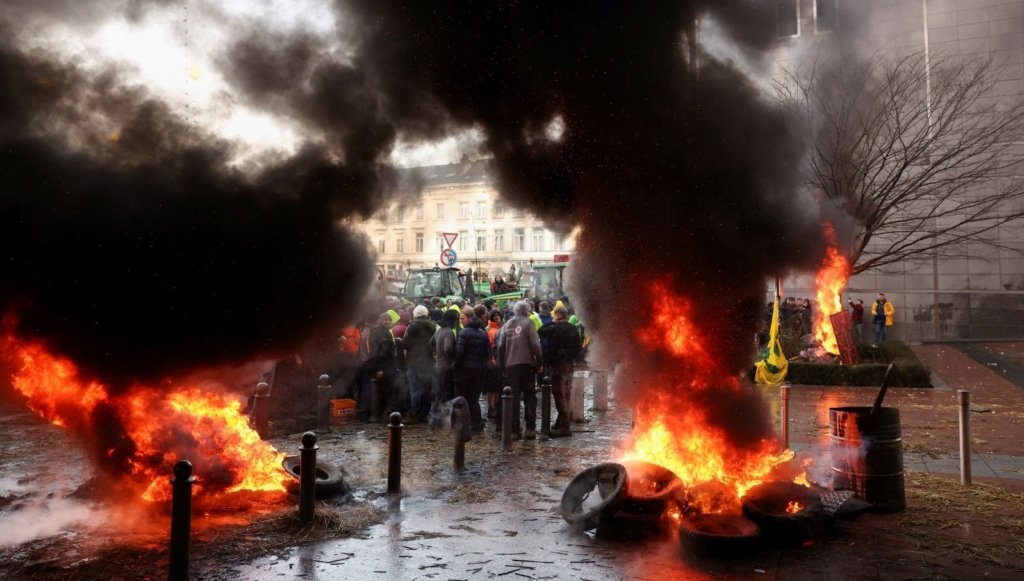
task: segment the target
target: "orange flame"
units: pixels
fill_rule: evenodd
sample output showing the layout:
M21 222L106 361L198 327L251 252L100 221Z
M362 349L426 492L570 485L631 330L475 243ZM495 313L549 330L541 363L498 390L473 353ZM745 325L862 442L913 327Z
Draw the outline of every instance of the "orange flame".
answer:
M786 509L786 513L791 514L795 514L801 511L804 507L799 502L795 501L790 501L787 505Z
M741 390L738 380L715 356L714 342L695 324L689 301L671 292L666 284L656 282L650 286L656 319L637 333L640 344L651 351L670 356L658 376L658 386L645 392L634 408L634 438L621 453L621 461L642 461L659 465L675 473L686 487L709 482L716 482L715 499L701 508L706 512L713 510L738 510L739 500L751 488L766 480L777 465L792 459L794 455L789 449L778 453L778 442L770 436L744 447L732 443L724 428L714 421L700 405L695 405L692 394L717 390L730 397L737 397ZM691 504L701 504L691 498Z
M28 398L28 407L45 419L59 426L82 433L85 438L101 442L100 456L109 464L131 476L129 484L146 501L170 500L169 481L174 463L184 458L193 464L197 482L193 489L194 495L251 491L284 492L290 477L280 468L284 455L262 440L250 426L239 401L220 394L203 392L194 387L175 388L167 392L135 386L122 394L113 395L99 382L82 380L72 361L50 355L41 344L21 341L8 334L0 346L0 352L16 364L13 386ZM99 435L119 430L123 432L106 438Z
M839 354L839 346L829 316L842 311L841 292L850 276L851 265L845 256L839 253L835 238L835 232L831 223L825 222L823 225L825 237L829 244L826 254L816 275L816 297L819 308L814 311L813 336L828 353Z

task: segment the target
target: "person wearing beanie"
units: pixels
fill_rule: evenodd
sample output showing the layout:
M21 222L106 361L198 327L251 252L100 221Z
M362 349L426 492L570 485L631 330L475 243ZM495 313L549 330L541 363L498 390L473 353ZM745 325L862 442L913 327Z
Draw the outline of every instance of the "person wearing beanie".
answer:
M410 408L408 414L407 423L423 422L427 419L431 404L432 387L435 375L435 360L429 344L438 326L428 318L428 310L422 304L413 309L413 319L405 331L401 346L406 365L406 375L410 398Z
M483 321L476 316L474 308L466 306L462 312L463 328L457 335L453 368L456 395L465 398L469 407L471 430L475 432L483 431L483 421L479 402L485 369L490 355L489 339L483 328Z
M571 435L568 404L572 384L574 365L581 351L581 340L577 329L573 324L568 322L567 310L563 307L556 307L553 312L553 323L542 327L539 333L544 352L544 363L552 381L552 395L558 415L550 433L552 437L563 437Z

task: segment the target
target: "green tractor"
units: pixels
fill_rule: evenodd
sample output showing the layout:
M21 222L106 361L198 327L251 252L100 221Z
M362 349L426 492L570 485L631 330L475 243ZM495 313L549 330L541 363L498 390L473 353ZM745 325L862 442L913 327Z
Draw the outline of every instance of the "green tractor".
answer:
M403 299L419 305L424 299L429 299L436 296L445 301L459 299L472 299L474 294L473 290L467 290L465 274L457 268L451 267L435 267L431 268L409 269L402 294Z
M566 294L564 290L564 271L568 264L563 262L561 263L535 264L532 269L522 273L519 283L519 287L524 293L525 298L538 302L546 302L552 305Z

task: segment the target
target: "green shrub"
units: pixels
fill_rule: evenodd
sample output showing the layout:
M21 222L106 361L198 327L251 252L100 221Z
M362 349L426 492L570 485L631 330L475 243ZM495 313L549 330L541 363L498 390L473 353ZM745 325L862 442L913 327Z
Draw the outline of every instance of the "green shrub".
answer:
M917 357L909 346L899 341L889 341L877 348L866 346L860 346L860 363L852 366L794 361L789 362L786 380L790 384L865 386L880 386L889 362L897 363L887 383L891 387L930 387L930 370ZM748 377L753 378L753 370Z

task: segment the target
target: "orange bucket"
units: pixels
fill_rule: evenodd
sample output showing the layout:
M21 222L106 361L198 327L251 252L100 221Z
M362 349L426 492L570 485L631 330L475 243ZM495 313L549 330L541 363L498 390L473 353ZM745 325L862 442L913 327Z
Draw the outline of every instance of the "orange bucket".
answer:
M351 420L355 417L356 401L352 399L331 399L331 415L334 423L340 423Z

